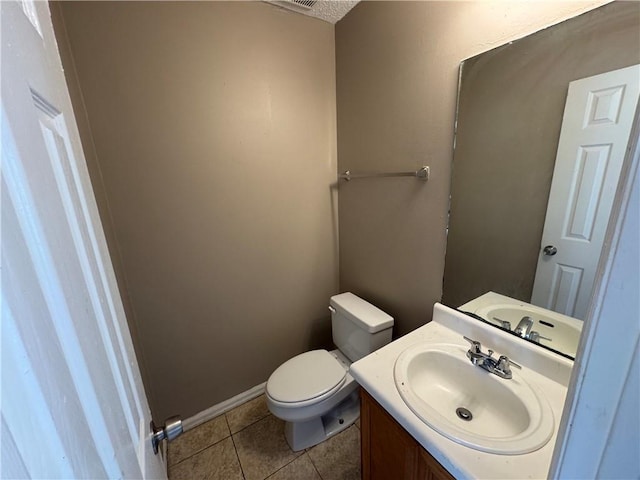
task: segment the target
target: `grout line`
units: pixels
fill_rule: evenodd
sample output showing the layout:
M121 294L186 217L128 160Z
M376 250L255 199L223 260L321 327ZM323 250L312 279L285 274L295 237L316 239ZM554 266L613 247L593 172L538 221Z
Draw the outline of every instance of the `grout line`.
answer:
M197 455L214 446L232 436L230 435L221 439L198 450L193 453L182 459L178 462L167 466L169 467L167 468L172 468L177 466L180 464L196 455ZM235 443L234 446L235 448Z
M183 425L185 431L192 429L236 408L263 394L265 390L266 382L263 383L252 388L218 404L214 405L195 415L184 420Z
M274 415L270 414L272 413L267 413L266 415L241 428L241 429L233 433L231 433L231 435L235 435L254 425L267 418Z
M191 458L196 455L215 445L232 436L226 416L224 419L227 426L228 435L227 435L215 442L207 445L191 453L179 461L173 464L169 465L167 464L168 468L177 466L178 465L186 460ZM202 424L195 428L200 427L205 424ZM168 444L168 452L170 448ZM169 458L169 452L168 455ZM235 443L234 446L235 448Z
M240 465L241 472L243 479L246 479L243 468L242 463L240 460L236 444L235 443L234 434L230 435L238 463L239 467ZM230 427L226 413L224 414L225 420L230 432Z
M305 451L297 456L287 463L279 468L275 471L268 475L264 480L267 480L272 477L277 473L285 468L300 458L307 453L306 448ZM313 463L309 456L309 459L313 466ZM292 453L296 453L298 452L294 452ZM314 464L314 468L315 470L315 466Z
M279 468L275 471L268 475L264 480L267 480L280 471L289 465L299 457L296 457L296 458L292 460L288 463Z
M189 431L195 430L203 426L207 423L220 417L223 415L229 434L216 442L205 446L202 448L191 453L176 463L168 466L169 467L173 467L213 446L225 439L241 432L247 428L258 423L259 422L272 415L269 411L262 417L243 427L236 432L231 432L231 428L226 414L240 407L255 399L246 401L245 403L239 405L228 412L223 413L192 428ZM235 445L235 442L232 437L233 444L236 451L236 457L237 455L237 449Z
M323 480L323 478L315 463L312 458L310 454L309 456L307 452L307 454L310 460L313 467L317 473L320 479Z
M268 418L273 416L269 411L266 415L245 426L237 432L231 433L230 423L228 418L227 413L222 414L227 428L228 435L213 443L197 451L192 453L178 462L170 466L169 468L173 468L194 456L199 454L225 440L231 438L232 443L238 464L240 467L242 478L246 480L246 476L244 472L243 466L238 453L238 449L234 437L246 429ZM309 453L315 446L313 447L307 448L290 461L273 472L268 475L264 480L271 478L275 474L306 454L318 476L322 480L323 478L318 467ZM359 429L355 422L335 437L337 437L354 427L358 434L360 434ZM360 451L358 451L358 455L360 455ZM195 429L200 427L195 427Z

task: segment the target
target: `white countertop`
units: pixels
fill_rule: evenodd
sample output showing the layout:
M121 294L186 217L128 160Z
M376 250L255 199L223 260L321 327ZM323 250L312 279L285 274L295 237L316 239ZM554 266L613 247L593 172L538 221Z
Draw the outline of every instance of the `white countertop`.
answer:
M554 353L520 340L508 334L437 303L434 307L433 321L404 336L353 364L350 371L359 384L381 405L435 458L456 478L507 479L547 479L573 362ZM522 366L520 373L529 383L535 385L550 403L553 412L555 424L553 436L546 445L536 451L522 455L502 455L487 453L461 445L438 433L420 420L407 406L396 389L393 372L396 359L409 346L419 343L454 343L468 348L468 343L462 339L463 334L481 342L483 347L493 349L499 354L504 354Z

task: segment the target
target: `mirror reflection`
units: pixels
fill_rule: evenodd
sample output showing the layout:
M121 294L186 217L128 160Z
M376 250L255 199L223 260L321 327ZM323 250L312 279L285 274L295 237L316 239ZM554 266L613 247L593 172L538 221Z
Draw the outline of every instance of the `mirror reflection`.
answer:
M615 2L462 62L452 179L450 217L443 290L443 303L470 313L519 337L574 358L582 324L588 309L618 180L625 172L625 153L638 101L640 45L637 41L640 24L638 6L635 2Z

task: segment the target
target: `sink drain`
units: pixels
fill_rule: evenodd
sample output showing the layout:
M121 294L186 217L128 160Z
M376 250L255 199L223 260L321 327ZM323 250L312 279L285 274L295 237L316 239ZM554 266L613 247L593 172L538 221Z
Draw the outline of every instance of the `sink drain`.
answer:
M459 418L465 421L471 421L473 417L472 413L467 409L463 407L460 407L456 409L456 413Z

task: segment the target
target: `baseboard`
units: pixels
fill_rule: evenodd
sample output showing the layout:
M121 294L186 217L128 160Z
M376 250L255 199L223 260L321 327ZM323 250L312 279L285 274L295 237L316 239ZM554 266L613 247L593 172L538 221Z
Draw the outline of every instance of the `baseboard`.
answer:
M265 382L220 403L219 403L184 420L182 423L184 431L189 430L230 410L259 396L264 393L266 382Z

